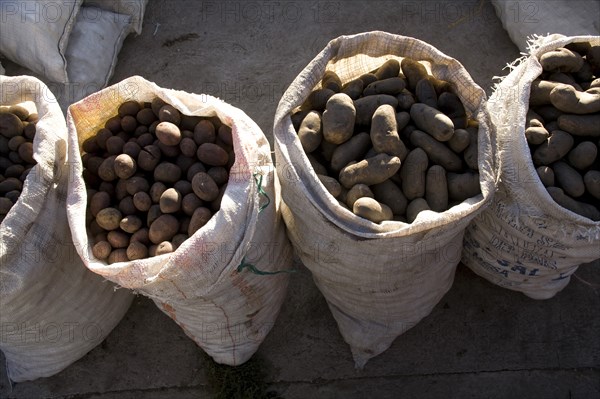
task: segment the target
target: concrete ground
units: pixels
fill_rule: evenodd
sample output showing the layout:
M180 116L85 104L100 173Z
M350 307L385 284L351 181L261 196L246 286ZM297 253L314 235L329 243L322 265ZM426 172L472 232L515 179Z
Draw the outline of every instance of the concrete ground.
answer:
M452 288L426 319L399 337L387 351L369 362L363 371L356 371L350 353L323 298L315 286L307 269L297 262L300 272L291 276L289 294L276 324L257 353L266 366L270 389L286 399L325 398L600 398L600 277L598 261L580 268L568 287L554 298L543 302L491 285L460 265ZM494 76L508 73L502 67L520 56L488 2L347 1L215 2L150 0L145 16L143 34L126 39L112 81L116 82L136 73L165 87L215 95L239 107L257 122L272 143L272 120L280 96L292 80L329 41L339 35L378 30L420 38L459 60L489 95ZM0 371L0 398L110 399L211 398L204 372L207 360L198 347L148 299L138 296L125 318L100 346L56 376L10 386L4 371ZM22 68L2 60L8 74L22 73Z

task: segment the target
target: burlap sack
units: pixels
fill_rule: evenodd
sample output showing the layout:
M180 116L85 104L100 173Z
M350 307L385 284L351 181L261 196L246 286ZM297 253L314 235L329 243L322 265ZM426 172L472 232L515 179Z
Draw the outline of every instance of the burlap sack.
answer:
M344 338L351 348L357 367L361 368L371 358L386 350L394 339L426 316L451 286L462 249L463 232L468 223L485 206L493 192L493 161L486 120L479 113L486 94L473 81L460 63L418 39L378 32L335 38L316 56L287 89L280 102L275 116L274 129L277 169L282 185L282 211L288 230L288 234L301 260L312 273L316 284L325 297ZM344 83L379 66L387 59L406 57L430 61L432 75L452 82L469 115L478 117L480 122L479 137L479 153L481 193L442 213L423 211L412 224L390 221L376 224L355 215L339 205L320 183L301 146L291 122L290 112L302 103L319 82L326 70L334 70Z
M69 107L67 119L69 134L69 155L76 177L70 181L68 196L68 216L74 239L78 244L78 252L89 269L124 287L132 289L153 299L159 308L177 322L188 335L217 362L232 365L241 364L251 357L274 324L285 295L289 278L287 274L267 275L255 274L261 272L272 273L291 268L291 251L280 214L277 176L274 171L268 142L259 127L242 111L214 97L164 89L140 77L134 76L94 94ZM231 126L234 141L235 161L230 172L230 179L219 210L208 223L187 240L173 253L145 259L108 265L94 258L89 248L85 219L87 195L84 181L81 177L82 168L80 146L83 141L97 132L109 118L115 115L120 104L126 100L150 101L155 97L160 97L186 115L205 116L217 116L226 124Z
M0 226L0 348L5 354L9 379L17 382L50 376L62 370L80 358L102 341L123 317L134 297L126 290L115 290L115 286L86 269L74 248L66 216L66 194L68 175L66 160L67 131L63 115L53 95L41 81L28 76L12 77L0 76L0 103L4 105L30 101L35 103L39 117L34 144L34 157L38 164L27 177L20 197Z
M528 109L531 83L543 72L538 58L543 54L572 42L590 41L596 45L600 44L599 36L584 36L568 37L553 35L539 40L533 44L531 53L499 84L487 104L498 153L499 181L497 191L490 207L476 217L466 231L463 258L463 262L476 273L497 285L521 292L534 299L546 299L552 297L566 286L579 265L600 258L600 223L583 217L560 206L552 199L539 179L531 158L531 153L524 134L526 113Z

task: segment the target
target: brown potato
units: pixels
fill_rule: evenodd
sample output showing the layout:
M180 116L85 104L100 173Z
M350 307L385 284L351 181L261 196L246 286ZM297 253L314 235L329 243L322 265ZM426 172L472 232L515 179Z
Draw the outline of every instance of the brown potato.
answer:
M365 197L374 198L374 194L368 186L364 184L357 184L352 187L347 193L345 202L349 209L353 209L354 203L360 198Z
M464 201L464 200L480 194L479 174L470 171L463 173L448 173L447 178L448 196L451 201Z
M353 102L351 98L345 94L341 93L336 93L327 101L326 108L321 118L322 126L322 131L324 139L333 144L340 144L348 140L353 134L356 115L356 110Z
M154 145L147 145L142 148L138 156L137 162L137 166L141 169L145 171L154 171L161 159L161 152L158 146Z
M200 161L207 165L216 166L220 166L227 165L229 160L229 156L227 152L221 147L215 144L211 143L205 143L198 146L197 156Z
M98 241L93 245L92 250L94 257L100 260L104 260L108 258L112 250L112 247L110 243L106 241Z
M95 218L98 213L103 209L110 207L111 201L110 195L103 191L97 192L91 197L89 207L91 213Z
M547 190L550 195L555 202L559 205L565 208L586 218L590 219L594 221L600 221L600 212L595 206L578 201L570 197L563 192L563 190L557 187L548 187Z
M190 237L198 230L204 226L212 217L212 213L210 209L203 207L199 207L195 209L192 215L187 232Z
M405 89L406 85L405 80L397 76L375 81L364 88L363 95L366 96L381 94L386 94L395 96L401 93Z
M192 183L192 187L195 194L201 199L209 202L214 200L218 197L219 193L219 188L211 177L206 172L200 172L193 176Z
M119 210L115 208L109 207L110 208L105 208L99 211L96 216L96 221L101 228L108 231L118 229L119 225L122 218L122 214Z
M394 215L402 215L405 213L408 202L402 191L395 183L390 180L385 181L371 186L372 191L376 200L390 207Z
M114 159L114 163L115 173L118 178L123 179L127 179L134 175L137 169L136 161L130 156L126 154L120 154Z
M162 162L158 164L154 170L154 177L155 181L163 182L172 184L176 182L180 179L181 175L181 169L176 165L170 162Z
M562 114L558 119L558 124L560 129L577 136L583 136L600 137L600 129L597 127L600 126L600 113L595 114L583 115Z
M348 189L357 184L362 183L368 185L381 183L389 178L397 172L400 168L401 160L397 157L384 154L378 154L354 164L349 165L343 168L340 172L339 178L342 185Z
M406 78L407 84L409 90L414 93L416 89L417 83L422 79L427 78L428 74L427 70L424 65L413 59L407 57L402 59L401 64L400 63L402 72Z
M378 107L373 116L370 131L370 137L374 150L378 153L387 153L388 155L397 156L402 162L408 156L408 150L400 138L397 129L396 115L393 107L389 105L385 104Z
M156 136L161 143L168 146L175 146L179 144L182 138L180 130L178 126L170 122L164 121L159 123L156 127L155 132Z
M109 256L107 261L109 265L110 264L121 262L125 262L129 260L127 256L127 252L125 248L120 248L118 249L114 249Z
M596 170L590 170L584 174L584 182L587 192L596 199L600 199L600 171Z
M412 223L417 217L419 213L426 210L431 210L427 202L424 198L417 198L409 202L406 211L406 218L408 223Z
M128 260L132 261L133 260L142 259L148 257L148 249L146 245L138 241L133 241L133 239L127 248L126 253Z
M141 228L143 223L141 219L138 216L134 215L127 215L121 220L119 225L121 229L127 233L133 234Z
M418 130L414 130L410 136L410 140L413 145L424 150L427 155L432 162L440 165L450 172L458 172L462 170L462 161L456 153L455 153L445 145L428 134Z
M371 122L374 113L381 105L386 104L390 105L395 108L398 104L398 99L393 96L385 94L381 94L377 95L373 95L360 98L354 101L355 115L355 123L358 125L369 126Z
M395 59L389 59L380 66L374 73L377 80L382 80L399 76L400 70L400 63Z
M555 186L555 178L553 170L548 166L539 166L536 170L537 173L540 179L540 180L545 187Z
M317 175L317 176L325 188L333 197L337 198L341 193L341 186L340 184L335 178L323 175Z
M168 104L164 104L158 112L158 117L161 122L170 122L175 125L179 126L181 119L181 115L179 111L174 107Z
M422 103L416 103L411 107L410 112L411 117L417 127L421 130L426 132L439 141L447 141L451 139L454 133L454 125L451 119L443 113L434 108Z
M593 142L589 141L585 141L580 143L568 153L568 160L570 164L574 167L579 170L586 170L592 166L597 158L597 154L598 150L596 146Z
M374 199L369 197L361 197L356 200L353 205L352 210L356 215L362 217L371 221L375 223L380 223L386 220L391 220L393 216L391 209L387 205L380 203Z
M552 132L549 138L534 151L532 158L535 165L548 165L559 160L569 153L568 152L573 148L574 141L572 136L566 132L559 130L557 130Z
M574 169L565 162L560 161L553 163L552 167L555 175L555 180L559 187L561 187L566 194L572 197L577 198L581 196L585 193L585 187L582 176Z
M179 223L176 218L172 215L168 214L163 214L156 219L150 226L149 231L149 238L153 244L158 244L164 241L168 241L172 239L174 235L178 233L179 227Z
M298 132L298 136L303 149L308 153L315 151L319 146L323 138L321 123L321 115L316 111L310 111L305 117L300 125Z
M181 194L174 188L170 188L166 190L161 196L159 202L160 209L162 213L174 213L179 211L181 206L182 198Z
M426 177L427 169L429 161L427 155L423 149L417 147L408 154L400 169L400 176L402 180L402 190L405 196L409 201L420 197L424 197L425 193Z
M415 94L418 102L429 106L433 108L438 108L438 100L436 91L431 78L434 78L429 76L418 81L415 90Z
M425 198L431 210L438 212L443 212L448 209L448 192L446 172L442 166L434 165L427 170L425 188Z
M107 237L108 242L110 243L111 247L115 249L120 248L126 248L129 244L129 235L121 231L117 230L112 231L108 232Z
M584 61L580 54L564 48L558 48L555 50L549 51L541 55L540 62L544 70L549 71L572 72L577 72L583 65Z

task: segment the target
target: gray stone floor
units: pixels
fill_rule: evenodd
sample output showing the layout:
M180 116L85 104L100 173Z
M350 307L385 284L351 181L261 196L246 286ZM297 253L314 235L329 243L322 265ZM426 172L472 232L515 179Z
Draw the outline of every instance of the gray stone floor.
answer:
M307 269L297 263L300 272L292 276L288 296L277 323L257 353L267 366L270 388L286 399L303 398L600 398L600 261L581 267L568 287L553 299L536 302L523 295L493 286L460 265L452 288L426 319L397 339L386 352L370 361L364 370L356 372L348 346L344 343L324 300L314 284ZM329 40L339 35L378 30L420 38L459 60L489 95L495 75L506 75L503 66L520 56L487 1L446 2L442 1L305 1L213 2L150 0L141 36L128 38L122 48L112 83L136 73L165 87L215 95L241 108L258 123L272 143L272 121L279 98L288 85ZM10 386L4 371L0 371L0 398L109 399L210 398L203 369L206 361L200 349L148 299L138 296L125 318L100 346L59 374L52 377ZM3 60L9 75L23 70Z

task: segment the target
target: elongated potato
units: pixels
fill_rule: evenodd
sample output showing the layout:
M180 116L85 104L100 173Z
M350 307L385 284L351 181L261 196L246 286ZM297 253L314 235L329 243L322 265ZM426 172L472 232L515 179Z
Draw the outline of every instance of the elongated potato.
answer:
M535 169L542 183L545 187L548 187L555 186L555 178L553 170L548 166L541 166Z
M425 104L433 108L438 108L438 99L436 91L434 86L432 82L433 77L429 76L428 77L421 79L417 84L415 88L415 94L418 102Z
M387 154L382 153L363 160L357 163L346 166L340 171L339 179L343 186L349 189L353 186L360 183L371 185L381 183L397 173L400 168L401 162L399 158L395 156L391 156Z
M329 176L323 175L318 174L317 176L323 185L326 189L333 197L337 198L341 193L341 187L339 182L334 178Z
M593 94L576 90L573 86L565 84L559 84L550 93L550 99L553 106L564 112L574 114L590 114L600 112L600 94Z
M377 80L382 80L390 78L398 77L400 70L400 63L395 59L389 59L378 68L374 73Z
M579 136L583 136L600 137L600 113L587 115L581 115L563 114L558 119L558 124L561 129L574 135Z
M422 148L433 163L440 165L450 172L459 172L462 168L462 161L456 153L455 153L445 145L438 141L428 134L418 130L414 130L410 136L410 140L413 145Z
M322 130L324 139L329 142L335 144L340 144L349 140L353 133L356 116L356 110L353 102L351 98L345 94L341 93L334 94L327 102L326 108L322 116Z
M550 195L555 202L559 205L569 210L582 216L590 219L594 221L600 221L600 212L595 206L578 201L570 197L563 192L563 190L557 187L548 187L547 190Z
M584 174L584 182L587 192L595 198L600 200L600 171L596 170L591 170Z
M402 72L407 79L407 83L408 89L414 93L416 89L417 84L422 78L427 78L428 74L427 70L424 65L413 59L409 58L403 58L400 64Z
M455 129L454 133L450 140L447 143L452 150L458 154L462 152L469 146L470 142L470 135L468 131L464 129Z
M466 111L459 97L453 93L449 92L444 92L439 95L438 102L438 108L452 120L455 129L466 129L468 117L467 119Z
M371 138L369 134L363 132L355 135L347 141L336 147L331 156L331 166L334 171L339 171L350 162L357 160L366 153L371 145Z
M417 217L419 213L426 210L431 210L427 202L424 198L416 198L408 204L406 212L406 218L408 223L412 223Z
M371 186L372 191L376 199L380 202L390 207L394 215L402 215L405 213L408 202L402 191L395 183L390 180L385 181Z
M560 186L567 195L576 198L582 196L585 191L585 187L582 176L574 169L565 162L560 161L553 164L553 168L556 183Z
M440 165L434 165L428 169L426 176L425 198L431 209L432 210L438 212L442 212L448 209L448 189L446 171Z
M558 49L544 53L540 58L540 63L545 71L573 72L577 72L583 65L584 61L580 54L577 53L565 48L556 48Z
M537 79L532 82L530 90L530 95L529 102L530 106L551 105L550 92L557 86L561 84L561 83L549 81L547 80Z
M379 223L386 220L391 220L393 216L391 209L387 205L380 203L374 199L369 197L361 197L354 202L352 210L355 214L364 218L370 220L375 223Z
M370 125L373 115L379 106L386 104L390 105L395 108L397 106L398 102L397 98L393 96L385 94L380 94L378 95L373 95L360 98L354 101L354 104L356 112L356 124L364 126Z
M404 89L406 85L405 80L397 76L381 80L376 81L370 84L364 89L363 94L365 96L380 94L386 94L395 96L401 93Z
M402 165L400 170L400 174L402 181L402 191L408 200L412 200L419 197L424 197L425 193L425 183L428 164L428 159L427 155L423 149L417 147L409 153Z
M454 133L454 125L451 119L442 112L425 104L419 103L415 103L410 110L411 117L417 127L421 130L426 132L439 141L446 141L450 140Z
M535 150L532 157L534 164L539 165L548 165L561 159L570 151L574 143L573 137L569 134L561 130L557 130L552 132L549 138Z
M597 158L597 154L598 150L596 146L593 142L589 141L584 141L579 144L569 152L568 156L568 160L570 164L574 167L579 170L586 170L592 166Z
M449 199L452 201L462 201L472 197L480 193L479 174L470 171L463 173L447 173L447 183Z
M370 134L371 141L373 145L373 149L378 153L385 153L399 157L401 161L405 159L408 153L408 150L400 138L397 129L397 124L395 111L392 106L386 104L379 107L375 112L372 119Z

